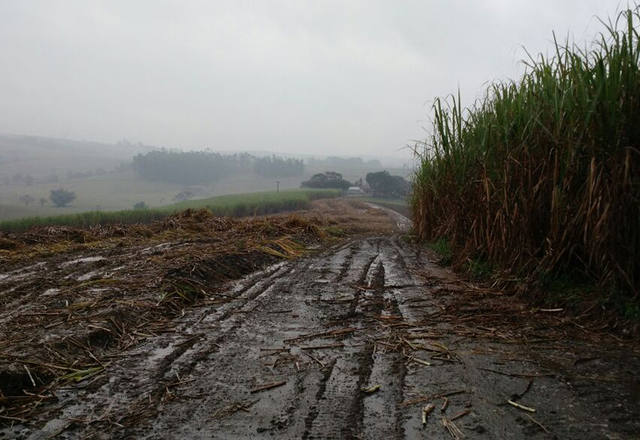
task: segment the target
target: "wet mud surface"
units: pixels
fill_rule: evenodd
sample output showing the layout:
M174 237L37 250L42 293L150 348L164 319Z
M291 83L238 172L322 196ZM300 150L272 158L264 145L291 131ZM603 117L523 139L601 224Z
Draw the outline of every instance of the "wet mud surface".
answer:
M435 256L408 242L398 233L348 239L322 252L290 261L280 261L228 284L217 293L225 302L210 301L187 308L172 319L170 330L155 334L109 358L109 364L97 376L56 389L55 395L29 423L16 423L0 430L0 438L137 438L158 439L349 438L594 439L637 439L640 432L640 354L634 344L585 330L561 312L535 309L511 297L464 282L435 263ZM397 228L407 228L407 222L389 212ZM97 260L80 264L102 264Z

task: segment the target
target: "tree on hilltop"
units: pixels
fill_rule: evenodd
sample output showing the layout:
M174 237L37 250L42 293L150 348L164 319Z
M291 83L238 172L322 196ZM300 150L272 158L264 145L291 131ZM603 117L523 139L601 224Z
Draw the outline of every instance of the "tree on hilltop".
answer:
M55 206L60 207L64 207L70 203L76 198L76 194L74 192L66 190L62 188L55 190L51 190L50 195L50 199Z
M336 172L328 171L324 173L319 173L314 175L307 181L302 182L301 186L311 188L334 188L346 190L353 185L348 181L342 178L342 174Z
M390 175L388 171L368 173L366 176L366 181L372 190L375 197L389 197L402 198L408 196L410 189L410 184L401 176Z
M24 206L28 206L36 200L30 195L26 194L27 195L23 195L18 199L26 205Z

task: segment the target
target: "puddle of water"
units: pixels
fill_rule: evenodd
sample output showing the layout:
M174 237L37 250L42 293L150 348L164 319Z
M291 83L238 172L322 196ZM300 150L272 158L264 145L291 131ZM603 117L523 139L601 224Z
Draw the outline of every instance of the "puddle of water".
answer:
M231 292L235 294L245 290L250 290L257 286L259 287L260 281L263 280L268 279L270 275L275 275L276 272L284 266L286 265L286 262L280 262L267 267L260 271L254 273L249 276L231 284L233 286Z
M5 276L0 275L0 281L15 281L23 279L28 277L36 273L35 271L33 271L29 272L19 273L14 275L10 274L6 274Z
M98 293L110 290L110 288L92 288L87 290L88 293Z
M61 268L65 268L69 266L74 265L90 263L104 260L107 258L100 256L95 256L93 257L85 257L76 259L62 263L59 267Z
M36 269L46 264L43 262L41 262L28 266L9 272L0 275L0 281L13 281L22 279L32 275L37 272L32 269Z
M382 260L379 253L374 259L370 265L366 275L366 284L368 287L372 287L374 283L374 278L376 277L378 265L382 263Z
M86 281L92 278L97 275L101 274L103 272L101 271L95 270L97 271L92 271L85 274L77 277L76 280L79 281Z
M58 288L49 288L42 293L41 296L51 296L55 295L60 292L60 289Z
M163 348L154 348L145 361L150 364L154 364L158 360L166 358L171 352L175 350L175 345L171 344Z
M144 248L139 252L142 254L149 254L154 252L158 252L170 248L172 245L172 243L162 243L160 244Z

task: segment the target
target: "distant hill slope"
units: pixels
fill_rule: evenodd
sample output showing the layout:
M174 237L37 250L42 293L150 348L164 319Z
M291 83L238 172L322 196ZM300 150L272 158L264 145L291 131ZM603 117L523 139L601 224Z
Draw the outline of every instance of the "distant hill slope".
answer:
M110 170L124 162L128 162L137 154L151 151L160 147L123 142L112 144L91 141L66 139L24 135L0 134L0 180L19 174L41 177L57 173L61 178L69 171L79 172L99 169ZM311 172L320 172L330 170L341 172L345 177L354 178L362 177L366 172L386 169L393 170L396 174L409 175L413 168L413 162L403 157L377 157L369 155L353 155L352 159L360 159L362 163L358 166L341 164L340 162L348 161L350 157L328 157L301 153L291 154L266 151L255 151L245 150L244 152L260 157L273 155L303 159ZM227 151L223 149L214 149L224 154L234 154L242 151Z
M130 161L135 154L153 149L153 147L137 144L120 143L116 144L110 144L88 141L83 141L32 136L0 134L0 178L14 175L18 173L41 176L53 173L63 174L69 170L78 171L87 171L99 168L106 169L112 169L124 161Z

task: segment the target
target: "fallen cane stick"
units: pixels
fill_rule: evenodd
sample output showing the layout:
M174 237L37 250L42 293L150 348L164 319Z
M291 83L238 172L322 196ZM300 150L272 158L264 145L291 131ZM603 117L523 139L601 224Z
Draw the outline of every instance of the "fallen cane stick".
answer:
M435 405L431 404L428 404L422 408L422 425L425 426L427 422L427 416L435 409Z
M536 409L519 404L511 400L506 401L511 405L522 410L534 413L536 412Z

